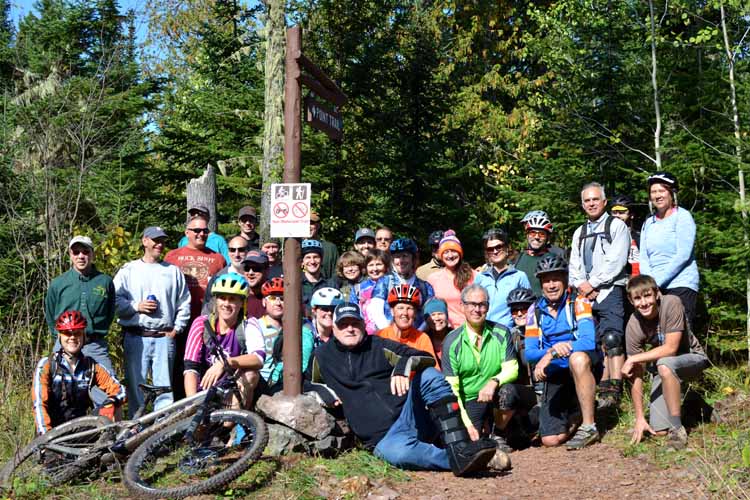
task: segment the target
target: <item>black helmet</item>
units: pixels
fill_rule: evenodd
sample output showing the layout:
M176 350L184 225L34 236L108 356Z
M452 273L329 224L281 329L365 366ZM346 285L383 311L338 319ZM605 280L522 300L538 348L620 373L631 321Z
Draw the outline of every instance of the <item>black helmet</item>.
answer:
M630 209L634 204L633 198L628 195L616 195L611 202L611 207L613 208L617 206L621 206Z
M491 228L484 233L482 237L483 242L485 245L487 241L496 239L501 241L507 245L509 241L508 235L503 229L499 228Z
M538 277L543 274L560 271L568 273L568 264L564 257L558 255L553 253L548 253L537 262L535 272L535 276Z
M435 247L439 245L444 235L444 231L440 230L436 230L431 233L430 234L428 238L428 243L430 247Z
M655 184L662 184L672 191L678 191L678 182L676 178L671 174L667 172L656 172L648 177L648 185L649 187Z
M529 305L535 302L536 298L532 290L522 287L517 287L509 292L508 296L506 301L509 307L517 304L524 305Z

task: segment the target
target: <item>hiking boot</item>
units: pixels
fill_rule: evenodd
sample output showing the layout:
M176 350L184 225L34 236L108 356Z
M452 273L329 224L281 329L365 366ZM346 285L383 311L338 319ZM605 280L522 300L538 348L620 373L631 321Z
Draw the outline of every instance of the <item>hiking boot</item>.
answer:
M497 450L496 442L492 439L482 438L472 442L461 417L456 397L448 397L430 406L430 413L435 420L439 429L448 454L451 469L455 476L464 476L486 469L488 464L495 454Z
M494 455L488 464L489 468L496 471L506 471L512 469L511 459L508 453L506 453L499 449L497 449Z
M602 409L612 409L619 408L621 399L621 394L616 391L608 391L606 392L600 392L597 398L596 402L597 408Z
M668 450L675 451L682 450L686 448L688 438L686 430L684 426L680 426L679 428L670 429L668 433L667 438L665 445Z
M508 454L513 451L512 447L509 445L504 437L496 434L491 434L489 438L496 443L496 448L501 451Z
M575 435L567 442L566 447L569 450L581 449L586 447L599 441L600 436L596 428L591 429L580 426Z

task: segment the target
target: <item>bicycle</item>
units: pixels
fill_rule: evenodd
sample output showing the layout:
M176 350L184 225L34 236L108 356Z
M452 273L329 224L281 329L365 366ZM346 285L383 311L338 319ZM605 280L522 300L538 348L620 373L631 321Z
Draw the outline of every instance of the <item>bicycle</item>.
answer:
M215 334L211 333L209 349L224 361L226 375L213 387L154 412L145 413L145 409L163 392L169 392L172 388L141 385L145 392L144 402L132 420L112 422L103 417L85 416L67 422L38 437L14 456L0 471L0 485L10 490L27 480L55 486L122 461L132 454L125 467L124 479L127 487L142 496L179 498L208 492L227 484L247 470L261 454L268 440L267 426L261 417L251 411L224 409L224 401L233 395L239 397L236 381L238 372L230 370ZM152 474L142 474L144 466L159 465L170 442L172 446L170 456L179 455L179 467L152 468ZM188 484L177 487L161 487L165 482L169 486L175 481ZM170 472L174 475L166 479L156 476Z

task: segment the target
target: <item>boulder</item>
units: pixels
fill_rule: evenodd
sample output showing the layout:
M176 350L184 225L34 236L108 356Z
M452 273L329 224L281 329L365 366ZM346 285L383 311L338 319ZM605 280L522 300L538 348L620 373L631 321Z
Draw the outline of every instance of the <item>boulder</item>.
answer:
M271 456L278 456L301 452L310 453L310 447L306 438L299 433L289 428L282 425L268 423L269 440L264 453Z
M264 395L260 397L256 404L256 410L269 419L284 425L314 440L321 440L330 434L336 423L335 419L311 396L302 395L295 397L284 396L281 392L271 397Z

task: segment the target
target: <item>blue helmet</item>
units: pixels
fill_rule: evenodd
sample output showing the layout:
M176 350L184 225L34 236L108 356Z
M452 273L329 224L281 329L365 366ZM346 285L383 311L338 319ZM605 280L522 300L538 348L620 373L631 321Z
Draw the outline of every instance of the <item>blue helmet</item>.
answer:
M315 239L304 239L301 244L301 255L303 256L309 253L317 253L322 256L323 254L323 249L322 245L320 241Z
M408 238L399 238L392 242L390 246L390 253L407 252L415 256L418 252L417 244L412 240Z

